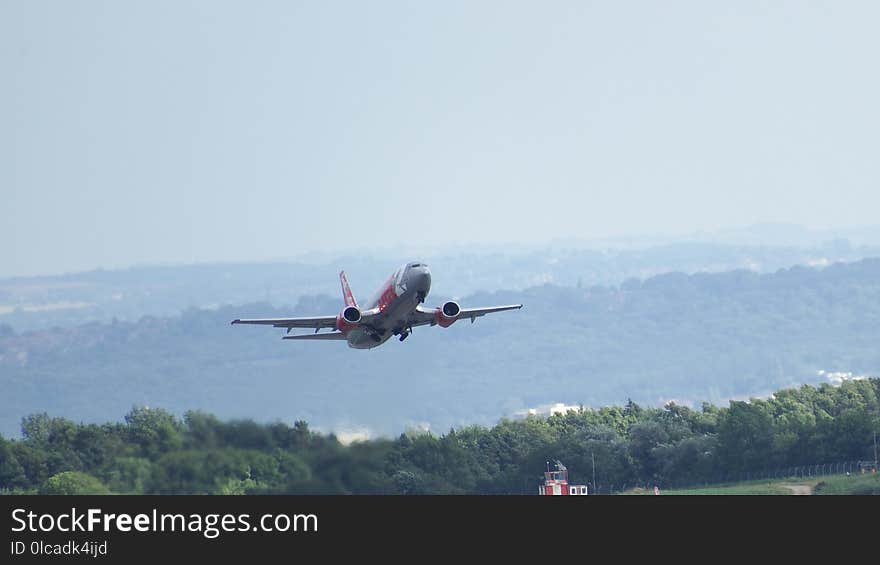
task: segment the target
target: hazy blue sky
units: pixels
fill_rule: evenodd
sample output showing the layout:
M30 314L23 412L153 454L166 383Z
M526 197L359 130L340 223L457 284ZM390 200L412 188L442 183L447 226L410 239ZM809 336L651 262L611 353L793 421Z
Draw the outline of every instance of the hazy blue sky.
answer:
M590 238L620 234L682 232L762 222L792 222L818 228L877 223L880 206L880 43L878 2L621 2L348 2L0 1L0 276L126 266L138 263L279 258L311 251L395 245L548 240L554 237Z

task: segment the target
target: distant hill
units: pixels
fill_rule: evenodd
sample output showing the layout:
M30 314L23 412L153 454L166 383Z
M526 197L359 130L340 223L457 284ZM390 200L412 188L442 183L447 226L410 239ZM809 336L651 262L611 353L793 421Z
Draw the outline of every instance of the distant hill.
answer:
M119 418L134 405L154 405L177 411L200 409L228 418L306 420L319 429L361 429L385 435L424 425L440 431L467 423L491 424L505 414L553 402L594 406L634 401L655 406L673 398L681 405L765 394L779 388L822 381L819 370L880 375L880 258L819 268L796 267L769 274L740 271L711 274L667 274L614 286L562 287L548 284L523 290L473 294L461 300L468 305L524 302L524 309L446 328L420 328L403 344L394 341L374 351L352 351L340 343L292 343L280 341L281 332L272 328L229 326L231 318L336 312L340 305L337 297L303 297L294 308L278 308L265 304L186 311L177 317L144 317L137 322L92 323L71 328L24 333L0 332L0 433L17 434L21 416L41 411L88 422Z
M847 240L835 240L804 247L776 247L757 244L733 245L717 242L677 242L653 247L617 248L585 248L579 242L558 242L548 247L523 251L488 252L475 250L451 254L429 253L425 256L369 253L332 258L321 257L296 262L207 264L168 266L147 266L121 270L97 271L53 276L0 279L0 325L9 325L18 332L56 327L69 327L89 322L135 321L144 316L173 316L188 308L213 308L223 304L241 304L260 300L279 307L295 303L303 296L332 293L337 289L336 274L345 267L357 294L369 295L400 262L415 258L427 261L434 271L434 293L464 296L475 292L498 289L520 290L548 283L564 286L618 285L629 278L643 279L666 272L722 272L741 268L764 274L797 265L825 266L837 262L849 262L880 255L880 247L850 244Z

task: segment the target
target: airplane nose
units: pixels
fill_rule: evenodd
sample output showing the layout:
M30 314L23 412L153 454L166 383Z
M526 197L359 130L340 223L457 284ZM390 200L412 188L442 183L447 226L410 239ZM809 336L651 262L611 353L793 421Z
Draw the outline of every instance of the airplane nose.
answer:
M431 283L431 275L427 268L423 267L420 267L413 270L411 274L412 280L412 285L415 290L423 296L427 295L430 289Z

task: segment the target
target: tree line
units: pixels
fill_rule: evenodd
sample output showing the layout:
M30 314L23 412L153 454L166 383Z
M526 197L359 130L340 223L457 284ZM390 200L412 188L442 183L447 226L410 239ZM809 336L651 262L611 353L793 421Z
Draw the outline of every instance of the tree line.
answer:
M873 460L873 436L880 428L880 378L780 390L767 399L732 401L724 408L705 403L699 410L670 403L661 408L645 408L631 401L623 406L582 409L545 417L502 420L492 427L468 426L440 435L422 432L344 444L334 435L314 432L306 422L261 424L250 420L223 421L205 412L189 411L180 418L163 409L135 407L118 423L85 424L40 413L23 418L21 439L0 438L0 493L166 493L245 494L278 493L399 494L534 494L547 461L559 459L570 468L573 482L592 483L593 463L599 492L626 485L680 486L708 482L719 476L827 461Z

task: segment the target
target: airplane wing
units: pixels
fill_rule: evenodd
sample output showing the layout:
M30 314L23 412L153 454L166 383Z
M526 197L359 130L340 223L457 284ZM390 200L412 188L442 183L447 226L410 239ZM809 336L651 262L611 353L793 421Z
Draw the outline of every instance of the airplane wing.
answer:
M336 328L336 315L331 316L302 317L292 318L275 318L253 319L235 319L230 324L247 324L270 325L281 328L311 328L315 329L332 328Z
M274 327L291 329L294 328L305 328L318 329L331 328L336 329L336 324L337 318L334 314L330 316L300 317L290 318L239 319L232 320L231 324L247 324L270 325ZM360 312L361 320L366 321L380 313L378 308Z
M476 308L462 308L459 315L456 320L470 319L472 323L479 317L492 313L522 308L522 304L511 305ZM416 326L429 324L433 325L436 324L437 308L424 308L420 304L409 318L410 326Z
M332 332L328 333L319 333L283 336L282 339L295 340L345 340L346 336L341 332Z

